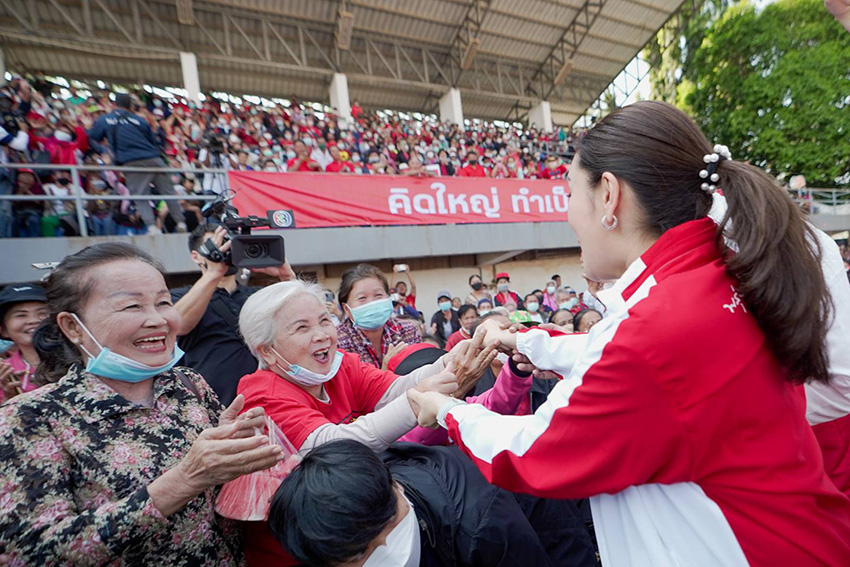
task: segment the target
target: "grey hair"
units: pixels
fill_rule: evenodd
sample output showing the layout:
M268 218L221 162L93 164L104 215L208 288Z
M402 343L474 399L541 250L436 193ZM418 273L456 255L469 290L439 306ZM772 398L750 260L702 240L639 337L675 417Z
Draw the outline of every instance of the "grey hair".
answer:
M267 368L267 364L259 352L260 347L272 344L279 329L276 320L276 316L286 305L294 297L305 294L316 298L322 310L326 311L324 291L320 285L297 280L273 284L262 289L251 295L242 307L239 317L239 329L243 339L250 351L257 359L261 369Z

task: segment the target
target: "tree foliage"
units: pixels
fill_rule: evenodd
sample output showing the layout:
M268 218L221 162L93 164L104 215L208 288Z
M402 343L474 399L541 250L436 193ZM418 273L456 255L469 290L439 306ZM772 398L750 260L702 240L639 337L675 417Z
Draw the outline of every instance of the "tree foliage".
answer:
M822 0L781 0L758 11L748 2L731 7L707 31L699 49L694 52L685 76L694 84L684 100L684 107L697 121L710 140L728 145L737 159L746 159L776 175L803 173L810 186L832 187L850 182L850 35L824 9Z

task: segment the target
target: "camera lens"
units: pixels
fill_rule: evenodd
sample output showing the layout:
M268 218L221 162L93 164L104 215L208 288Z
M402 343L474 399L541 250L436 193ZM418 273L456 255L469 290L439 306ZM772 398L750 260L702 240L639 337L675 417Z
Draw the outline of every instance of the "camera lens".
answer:
M268 246L263 243L250 243L245 245L244 253L245 257L249 259L256 259L268 256Z

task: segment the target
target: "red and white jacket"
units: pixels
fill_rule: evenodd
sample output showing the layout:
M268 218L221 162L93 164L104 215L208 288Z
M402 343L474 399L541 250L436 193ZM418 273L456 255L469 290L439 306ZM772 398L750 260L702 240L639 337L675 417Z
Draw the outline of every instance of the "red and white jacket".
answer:
M740 566L776 567L843 566L850 562L850 501L826 476L818 443L805 418L803 391L784 379L785 372L770 351L754 317L744 307L715 244L716 225L708 217L668 230L612 287L599 293L609 312L585 337L570 335L559 338L535 329L518 338L518 349L540 368L568 372L539 410L532 416L499 416L478 405L455 405L444 418L450 435L492 482L511 490L555 498L590 498L603 563L607 566L695 567Z

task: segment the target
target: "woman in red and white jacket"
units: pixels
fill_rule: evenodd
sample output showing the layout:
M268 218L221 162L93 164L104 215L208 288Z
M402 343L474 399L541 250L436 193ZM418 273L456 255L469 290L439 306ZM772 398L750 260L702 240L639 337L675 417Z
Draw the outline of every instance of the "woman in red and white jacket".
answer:
M759 169L731 160L725 147L712 148L694 123L682 112L665 103L643 102L612 112L585 136L570 172L570 223L578 235L588 278L598 281L617 280L613 287L598 293L608 313L586 336L553 337L542 329L520 334L489 328L485 338L521 352L539 369L564 372L564 377L535 415L506 417L436 394L409 394L422 425L440 424L492 482L509 489L552 498L589 498L604 566L844 566L850 557L850 501L827 477L818 443L806 420L802 381L830 382L826 340L831 303L811 229L788 195ZM723 228L707 217L717 183L724 187L736 250L731 254L722 241Z

